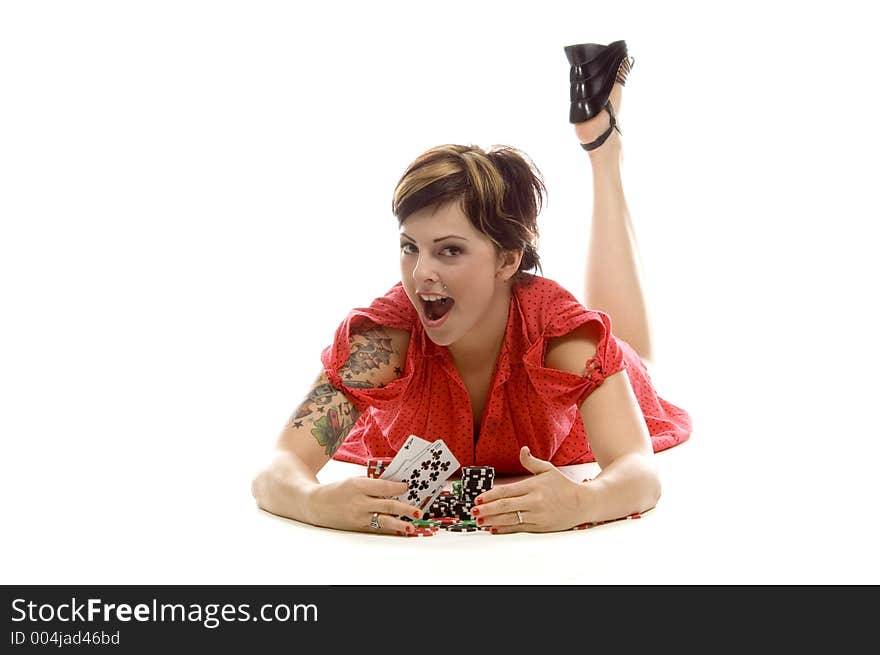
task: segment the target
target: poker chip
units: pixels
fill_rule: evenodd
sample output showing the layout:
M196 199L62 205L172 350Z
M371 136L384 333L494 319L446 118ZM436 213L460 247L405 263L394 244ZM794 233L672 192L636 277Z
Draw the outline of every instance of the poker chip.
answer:
M462 467L461 478L461 482L462 490L472 489L476 487L482 487L490 481L494 480L495 474L494 468L489 466L472 466L470 467Z
M415 527L434 527L439 525L439 522L435 520L415 519L410 522Z
M412 531L406 533L408 537L431 536L435 534L436 530L428 527L423 527L421 528L416 528Z
M379 457L375 458L369 458L367 465L367 476L371 478L380 478L389 464L390 464L393 458L385 457Z
M485 531L482 527L467 525L460 523L452 524L446 527L445 529L450 532L472 532Z
M490 466L466 466L462 468L462 478L469 477L473 475L494 475L494 468Z
M573 527L571 530L583 530L605 524L623 520L640 519L642 515L639 513L634 513L630 515L618 518L595 522L584 523Z

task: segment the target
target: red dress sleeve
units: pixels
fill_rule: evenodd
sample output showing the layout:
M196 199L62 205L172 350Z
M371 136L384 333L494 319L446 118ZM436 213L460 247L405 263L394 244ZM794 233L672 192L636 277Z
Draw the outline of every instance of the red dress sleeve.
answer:
M555 291L546 301L540 319L543 323L542 337L526 354L524 359L533 371L540 372L542 383L539 388L544 391L545 398L563 406L579 405L609 376L625 368L623 349L612 331L611 317L603 311L588 309L563 287L556 285ZM575 375L568 372L545 367L544 360L548 340L568 334L575 329L590 322L600 326L596 355L585 362L585 374Z
M352 309L336 330L332 344L323 350L321 358L325 373L331 385L342 392L363 414L369 406L387 410L389 405L398 402L402 391L412 376L411 358L407 357L406 369L400 377L382 387L361 387L354 381L350 384L340 376L339 370L347 362L350 355L351 334L366 323L388 327L410 330L416 317L415 311L401 284L398 283L383 296L375 299L369 306Z

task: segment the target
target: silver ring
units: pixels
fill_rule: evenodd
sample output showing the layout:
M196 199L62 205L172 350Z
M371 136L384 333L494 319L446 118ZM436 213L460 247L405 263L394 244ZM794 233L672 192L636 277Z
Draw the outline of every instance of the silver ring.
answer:
M518 509L516 512L516 513L519 525L523 524L523 521L521 513Z
M379 516L378 512L373 512L371 518L370 527L377 530L381 527L380 526L378 522L378 516Z

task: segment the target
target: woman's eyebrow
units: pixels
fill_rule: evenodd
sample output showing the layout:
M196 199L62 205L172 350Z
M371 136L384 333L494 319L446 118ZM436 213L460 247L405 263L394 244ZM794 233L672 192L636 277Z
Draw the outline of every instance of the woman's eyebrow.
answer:
M469 240L467 238L452 234L450 234L433 240L434 243L450 238L455 238L460 239L465 241ZM405 237L411 241L415 242L415 240L405 233L401 232L399 236Z

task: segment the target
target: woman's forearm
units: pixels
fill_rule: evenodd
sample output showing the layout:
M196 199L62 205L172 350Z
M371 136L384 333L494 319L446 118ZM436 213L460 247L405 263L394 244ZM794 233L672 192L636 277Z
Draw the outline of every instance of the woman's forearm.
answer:
M643 512L654 507L659 499L661 492L661 487L653 456L633 453L616 459L604 468L596 478L583 485L585 516L585 522L597 522L621 518L630 514Z
M255 477L252 484L252 492L259 507L273 514L313 524L309 505L310 494L319 484L317 478L299 458L287 451L277 451L271 464Z

